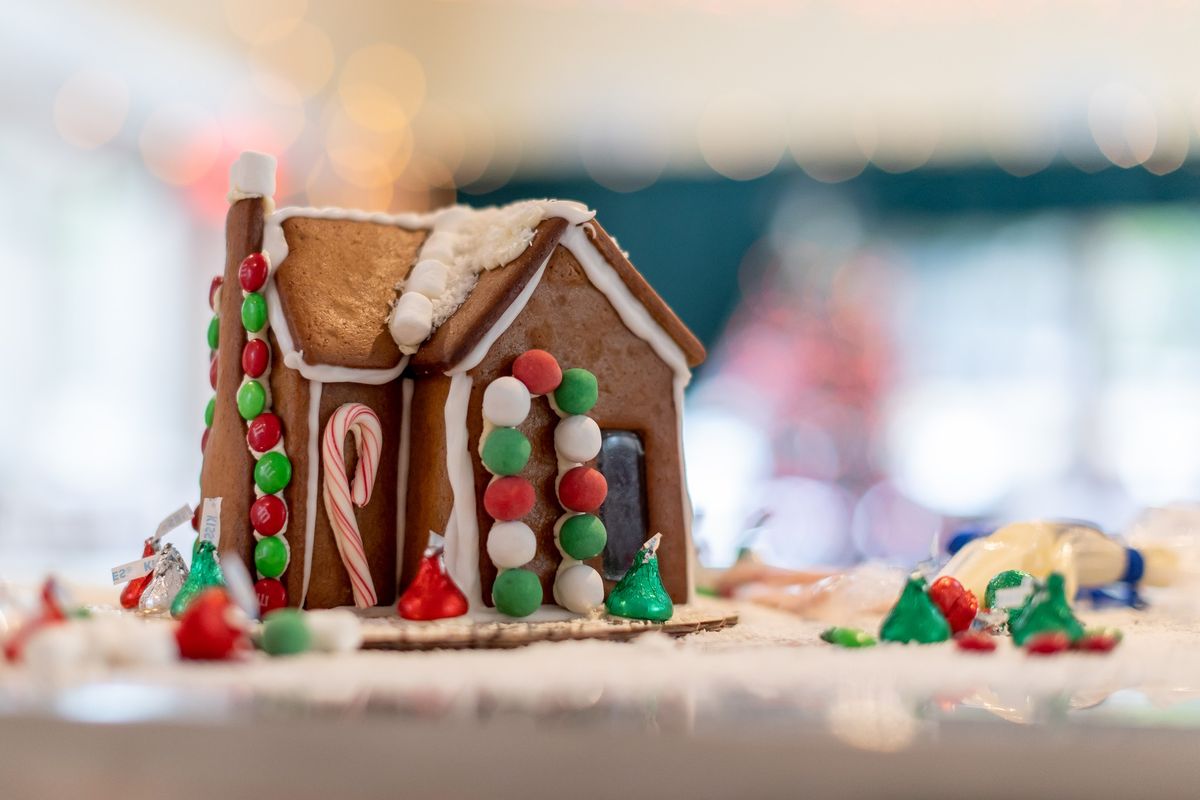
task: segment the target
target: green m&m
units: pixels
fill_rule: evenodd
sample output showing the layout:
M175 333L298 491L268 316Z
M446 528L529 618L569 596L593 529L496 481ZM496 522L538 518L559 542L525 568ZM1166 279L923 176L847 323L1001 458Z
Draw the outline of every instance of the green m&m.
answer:
M210 320L207 332L207 338L208 344L211 350L216 350L219 345L219 317L215 315Z
M485 441L481 455L484 466L493 474L503 476L515 475L523 470L531 454L531 444L524 434L515 428L501 427L492 430Z
M287 456L281 452L274 451L266 453L260 457L254 468L254 480L259 489L266 494L273 494L280 491L289 484L292 474L292 466Z
M498 575L493 585L492 596L495 607L503 614L514 617L522 617L527 616L539 608L542 602L543 594L541 584L536 574L526 569L507 569Z
M583 560L593 558L602 552L606 544L606 528L597 516L590 514L578 514L567 519L561 527L559 537L560 544L564 552L573 559Z
M874 646L877 642L874 636L860 629L848 627L832 627L823 631L819 637L824 641L842 647L850 649Z
M280 656L300 654L310 649L312 645L312 633L303 612L296 609L282 608L270 612L264 618L261 640L261 646L264 651L273 656Z
M237 405L240 415L247 421L252 420L262 413L265 408L266 400L265 388L257 380L246 380L239 389L237 395Z
M598 399L598 385L596 377L589 370L578 368L572 368L563 372L561 384L554 390L554 398L556 406L567 414L575 415L587 413L596 403Z
M209 400L204 413L205 427L211 427L213 423L215 412L216 397L214 396Z
M251 292L245 296L241 310L241 316L244 328L250 332L257 332L263 329L267 320L267 307L265 299L262 295L256 292Z
M286 568L289 558L287 547L283 540L276 536L267 536L260 539L255 546L254 553L255 567L260 574L267 578L278 578Z

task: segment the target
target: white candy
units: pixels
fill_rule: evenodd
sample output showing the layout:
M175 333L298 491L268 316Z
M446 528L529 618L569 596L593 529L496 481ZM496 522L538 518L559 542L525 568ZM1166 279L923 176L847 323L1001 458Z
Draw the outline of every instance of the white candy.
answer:
M125 615L96 616L85 625L91 654L112 666L147 665L159 666L171 663L178 659L178 648L173 629L169 623L157 620L145 620Z
M402 349L412 350L429 336L432 329L432 321L433 311L430 299L416 292L405 292L398 299L391 314L388 325L389 331L397 345Z
M556 598L560 605L576 613L587 613L603 604L604 598L604 586L600 575L596 570L585 564L576 564L564 570L557 576L554 589Z
M419 293L433 300L439 297L445 292L447 281L448 271L446 265L440 261L433 259L424 259L416 264L404 285L405 291Z
M229 196L231 200L257 196L272 198L276 187L276 159L269 155L250 151L242 152L230 169L230 187Z
M554 438L556 450L561 459L571 462L582 463L594 459L601 449L601 432L597 423L590 417L583 415L573 415L562 419L555 428Z
M482 412L485 419L494 425L502 427L514 427L522 423L530 411L531 397L527 388L519 379L509 376L494 379L484 391Z
M355 614L345 609L328 609L308 612L305 617L312 636L312 644L314 649L321 652L336 653L352 652L358 649L362 642L361 624Z
M71 621L66 623L49 625L33 633L25 644L23 652L23 663L32 675L38 679L54 683L63 681L69 677L98 666L98 654L92 646L85 622Z
M537 540L529 526L519 521L508 521L504 522L496 522L492 527L487 540L487 548L488 554L494 565L501 569L520 567L532 560L536 554Z

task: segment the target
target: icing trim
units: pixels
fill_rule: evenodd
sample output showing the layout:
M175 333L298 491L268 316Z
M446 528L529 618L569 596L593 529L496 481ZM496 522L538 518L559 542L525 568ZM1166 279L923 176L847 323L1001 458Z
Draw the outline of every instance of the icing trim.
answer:
M411 409L415 383L412 378L404 378L401 383L402 403L400 436L398 450L398 460L396 502L397 506L396 537L396 573L395 578L397 593L399 595L399 583L402 573L406 532L407 500L411 445Z
M473 378L465 373L451 375L451 382L444 408L446 432L446 467L452 491L452 508L445 532L446 547L445 556L447 569L452 579L463 591L471 608L482 606L481 582L479 572L479 533L476 512L478 501L474 483L474 473L469 446L468 414Z
M551 256L548 256L524 287L499 318L484 334L474 348L456 365L445 374L452 376L464 373L479 365L496 342L524 310L544 275Z
M307 452L308 456L306 490L305 547L301 596L298 604L298 608L304 608L311 578L313 545L315 540L316 508L313 500L318 495L319 475L319 416L323 384L317 381L310 381L310 391L308 415L308 437Z

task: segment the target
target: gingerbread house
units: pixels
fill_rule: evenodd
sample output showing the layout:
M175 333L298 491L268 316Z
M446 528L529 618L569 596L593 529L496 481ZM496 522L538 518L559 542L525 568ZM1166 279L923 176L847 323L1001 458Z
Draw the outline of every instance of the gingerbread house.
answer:
M220 553L240 555L258 576L260 598L309 608L390 605L412 578L432 532L445 536L446 568L476 611L492 607L499 574L523 577L549 603L582 613L599 604L649 535L663 533L658 553L665 587L675 602L687 601L691 584L691 510L685 486L681 433L683 390L705 351L584 206L564 201L532 201L481 210L458 206L422 214L382 214L337 209L273 208L275 160L247 152L232 167L225 270L210 294L213 399L207 410L201 486L204 499L220 498Z

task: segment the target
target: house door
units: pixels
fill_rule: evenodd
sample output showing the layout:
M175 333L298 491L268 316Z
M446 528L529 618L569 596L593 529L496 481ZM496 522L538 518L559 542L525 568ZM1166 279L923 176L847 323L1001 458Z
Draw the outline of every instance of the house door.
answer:
M610 580L619 580L629 568L637 551L649 536L645 481L644 452L640 434L624 430L604 430L602 434L602 445L597 460L597 467L608 483L608 496L598 512L607 532L607 542L603 555L603 577Z

